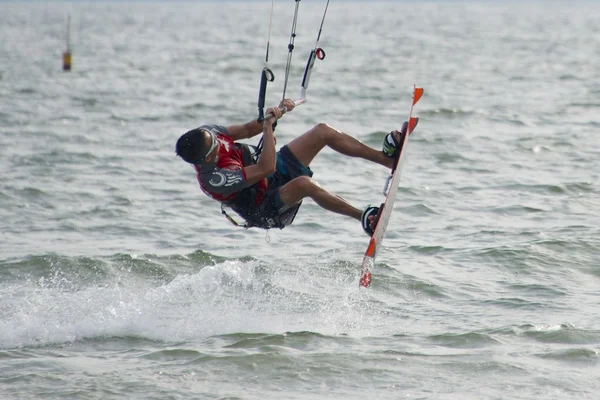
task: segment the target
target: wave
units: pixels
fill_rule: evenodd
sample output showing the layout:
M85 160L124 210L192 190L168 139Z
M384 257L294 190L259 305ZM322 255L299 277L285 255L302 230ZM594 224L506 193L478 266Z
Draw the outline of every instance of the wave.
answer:
M419 116L424 119L430 119L438 117L445 119L456 119L469 117L473 116L477 114L477 112L473 110L462 109L458 108L445 108L441 108L433 109L419 111Z
M495 186L491 186L490 189L501 191L511 191L517 193L532 193L556 195L557 194L568 194L591 193L595 192L596 189L592 183L587 181L582 181L580 182L567 182L559 184L541 184L537 183L533 184L521 183L515 183Z
M117 254L102 258L69 257L53 254L27 257L19 260L5 261L0 264L2 301L0 307L0 348L38 347L71 342L123 337L132 337L144 340L171 342L231 333L285 331L294 326L303 326L309 321L316 331L334 332L369 330L383 315L365 320L364 315L378 305L372 303L358 307L370 293L359 290L357 283L358 265L339 260L322 264L312 261L308 264L269 264L251 257L225 258L202 251L196 251L190 254L166 256Z

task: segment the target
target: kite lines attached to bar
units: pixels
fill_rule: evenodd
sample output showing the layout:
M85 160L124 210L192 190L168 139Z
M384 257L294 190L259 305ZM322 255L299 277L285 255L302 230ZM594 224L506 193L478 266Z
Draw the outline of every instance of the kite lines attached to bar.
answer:
M273 82L275 77L272 71L268 66L270 45L271 30L274 8L274 0L272 0L271 12L269 22L269 29L265 60L265 66L261 73L261 77L258 100L258 121L274 117L270 114L264 115L265 100L266 96L268 82ZM316 58L322 61L325 57L325 51L319 47L319 43L321 36L329 4L330 0L327 0L320 25L314 49L311 50L304 72L301 87L300 99L296 100L294 104L299 105L306 102L306 93L308 88L311 72ZM295 45L296 31L299 9L300 0L295 0L295 8L288 47L288 54L286 66L282 99L285 99L291 66L292 56ZM283 109L284 114L289 110Z

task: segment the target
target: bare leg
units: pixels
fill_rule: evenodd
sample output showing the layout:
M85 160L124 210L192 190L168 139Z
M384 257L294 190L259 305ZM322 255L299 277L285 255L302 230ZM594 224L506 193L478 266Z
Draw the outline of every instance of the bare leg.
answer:
M327 146L340 153L349 156L362 158L379 164L392 169L394 160L386 156L380 151L365 145L358 140L324 123L320 123L302 135L291 141L288 146L292 152L300 162L308 167L316 155L326 146Z
M327 210L340 214L348 216L360 221L362 211L356 208L340 197L331 193L324 189L315 181L311 178L306 176L301 176L290 181L279 189L279 194L282 201L287 205L292 205L297 203L307 196L315 201L319 206Z

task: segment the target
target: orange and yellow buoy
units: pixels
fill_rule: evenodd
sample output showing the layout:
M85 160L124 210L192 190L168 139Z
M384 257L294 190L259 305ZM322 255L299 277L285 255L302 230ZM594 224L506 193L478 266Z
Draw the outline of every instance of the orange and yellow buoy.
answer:
M67 23L66 42L66 50L63 54L63 71L71 71L72 57L70 45L70 15L68 15Z
M70 51L67 51L63 53L63 70L66 71L70 71L71 69L71 65L72 57Z

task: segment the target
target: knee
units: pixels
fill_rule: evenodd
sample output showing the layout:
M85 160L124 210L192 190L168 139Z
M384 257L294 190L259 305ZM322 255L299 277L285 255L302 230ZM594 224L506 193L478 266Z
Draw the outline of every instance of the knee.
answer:
M326 123L321 122L314 126L313 131L316 132L321 139L326 144L336 136L340 134L341 132L334 128L330 125Z
M331 131L335 130L329 125L327 123L321 122L314 126L313 129L318 132L323 133L330 131Z

